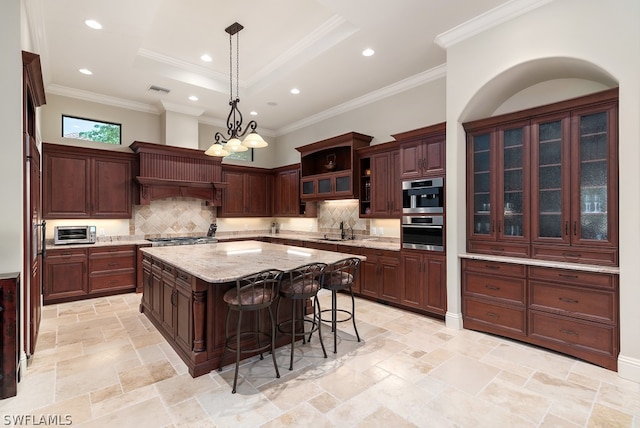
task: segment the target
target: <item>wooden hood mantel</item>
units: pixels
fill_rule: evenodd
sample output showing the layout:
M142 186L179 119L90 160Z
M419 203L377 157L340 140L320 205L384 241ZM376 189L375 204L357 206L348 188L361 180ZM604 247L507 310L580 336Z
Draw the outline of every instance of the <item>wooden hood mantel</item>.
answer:
M144 142L136 141L129 146L139 157L139 174L136 179L140 185L140 204L149 204L151 200L180 196L203 199L215 206L219 206L221 202L221 190L228 184L221 182L221 159L204 155L203 151Z

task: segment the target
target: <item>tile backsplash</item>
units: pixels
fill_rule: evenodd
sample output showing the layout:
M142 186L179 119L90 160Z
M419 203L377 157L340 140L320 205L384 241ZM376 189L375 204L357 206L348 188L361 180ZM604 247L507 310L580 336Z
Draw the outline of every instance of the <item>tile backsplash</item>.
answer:
M210 224L216 221L216 208L206 205L204 201L196 198L185 198L178 197L150 201L150 205L134 205L132 219L130 223L130 234L137 235L144 235L148 237L158 237L174 235L193 236L206 234Z
M370 223L369 219L360 219L358 214L359 210L359 204L357 200L338 200L334 201L325 201L318 204L318 232L322 233L335 234L340 233L340 222L344 222L344 227L348 234L351 232L349 228L353 228L354 234L365 235L369 234Z

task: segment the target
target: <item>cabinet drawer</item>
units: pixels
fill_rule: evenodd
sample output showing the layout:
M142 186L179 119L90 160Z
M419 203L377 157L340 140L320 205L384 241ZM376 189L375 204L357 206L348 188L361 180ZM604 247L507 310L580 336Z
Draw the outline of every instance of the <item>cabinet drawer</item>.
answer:
M92 276L89 280L90 284L89 291L92 292L123 289L135 287L135 271L113 275Z
M119 255L125 255L133 257L135 253L135 246L129 245L125 246L118 245L114 246L100 247L89 248L89 255L92 257L109 257Z
M531 252L529 243L517 243L495 242L476 240L470 239L467 244L469 253L478 253L509 257L514 257L529 258Z
M98 259L90 258L90 273L100 272L105 271L112 271L122 269L133 269L135 266L134 258L130 255L125 255L123 256L113 256L106 258L100 258Z
M166 275L171 276L171 277L175 276L176 270L173 266L165 264L164 266L163 264L163 274Z
M561 269L548 268L535 266L529 266L529 279L535 279L559 281L563 283L572 284L583 286L589 286L614 290L616 287L616 275L600 273Z
M193 276L189 274L179 270L177 270L176 279L188 284L191 284L192 277Z
M529 316L530 336L535 339L551 342L560 345L566 345L586 351L591 352L603 353L609 356L617 356L618 341L615 327L608 325L573 319L557 315L543 313L535 311L530 311Z
M469 270L489 274L496 274L520 277L524 278L526 273L526 265L495 262L490 261L474 260L465 259L462 266L464 270Z
M537 258L547 260L554 260L566 262L577 263L601 265L614 266L618 266L618 252L616 248L588 249L584 248L535 245L532 245L532 258Z
M535 281L530 281L530 308L540 310L560 312L569 315L589 319L600 322L617 323L617 303L614 292L553 284Z
M486 327L485 331L503 330L517 336L526 336L526 313L524 308L521 309L513 307L496 304L469 298L464 298L463 317L465 328L473 327L468 325L467 321L476 322Z
M80 257L86 257L86 248L67 248L63 249L55 249L47 250L46 261L60 261L71 258Z
M521 279L487 275L470 272L464 272L464 292L467 294L472 294L505 300L512 303L525 304L525 279Z

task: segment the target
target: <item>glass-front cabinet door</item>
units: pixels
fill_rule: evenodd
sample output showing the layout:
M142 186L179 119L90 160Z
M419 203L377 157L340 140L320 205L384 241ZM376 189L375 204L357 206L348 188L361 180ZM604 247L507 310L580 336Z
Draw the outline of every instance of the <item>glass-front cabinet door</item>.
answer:
M611 196L611 186L617 182L616 178L617 170L612 171L612 165L618 163L611 160L616 157L615 145L610 142L614 140L612 134L617 128L616 115L612 113L612 109L592 109L575 112L572 118L573 155L575 168L572 174L572 180L576 183L577 191L573 193L572 208L572 243L595 245L617 243L617 233L612 229L618 218L610 218L611 214L617 212L617 199Z
M469 184L468 186L471 190L471 200L469 217L473 218L473 221L469 228L468 236L481 239L495 239L495 234L494 217L491 210L492 204L494 200L493 172L495 168L493 157L494 147L494 137L493 131L489 130L470 134L468 140L469 147L468 152L468 176Z
M524 123L513 124L498 129L499 163L498 170L502 172L498 183L499 195L497 215L499 237L506 240L521 241L528 239L529 233L529 190L528 186L529 168L529 129L528 122Z
M534 241L552 243L570 243L570 167L570 150L569 117L568 113L537 119L532 122L533 160L534 173L532 182L533 212L532 236Z

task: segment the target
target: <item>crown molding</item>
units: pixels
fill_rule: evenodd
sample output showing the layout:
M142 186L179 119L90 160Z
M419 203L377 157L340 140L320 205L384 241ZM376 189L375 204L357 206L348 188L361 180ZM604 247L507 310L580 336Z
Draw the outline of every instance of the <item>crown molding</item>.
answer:
M479 15L459 25L436 36L435 43L445 49L467 39L487 30L547 4L555 0L512 0Z
M46 86L46 93L63 96L112 106L146 113L157 114L161 114L162 110L155 106L143 103L126 100L119 98L82 90L67 87L54 84Z
M278 129L276 132L277 137L303 128L372 103L433 81L446 77L446 63L438 66L372 92L316 114Z

